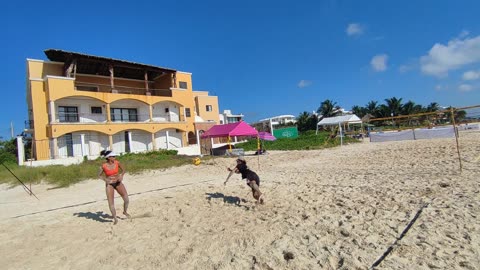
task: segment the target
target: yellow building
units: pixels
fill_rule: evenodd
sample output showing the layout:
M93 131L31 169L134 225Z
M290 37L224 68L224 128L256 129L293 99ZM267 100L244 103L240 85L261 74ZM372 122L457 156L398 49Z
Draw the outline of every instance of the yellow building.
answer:
M204 125L210 123L215 124L219 122L218 109L218 98L203 91L193 91L191 73L183 72L171 69L108 58L58 50L48 49L45 53L49 61L27 59L27 96L29 123L29 131L33 138L32 150L33 158L37 160L58 159L70 157L97 158L101 150L108 149L117 153L140 152L162 149L180 149L192 144L197 144L196 123Z

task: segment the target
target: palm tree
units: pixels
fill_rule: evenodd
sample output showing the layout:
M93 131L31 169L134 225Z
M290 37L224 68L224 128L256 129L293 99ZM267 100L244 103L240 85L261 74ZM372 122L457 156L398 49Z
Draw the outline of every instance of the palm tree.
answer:
M323 118L328 117L332 117L338 115L340 112L340 108L337 104L337 103L328 99L324 101L323 101L320 106L317 110L317 114L318 112L322 117Z
M440 108L439 104L435 102L433 102L429 104L426 108L426 112L434 112L439 110Z
M308 131L309 130L316 130L318 121L318 119L317 115L312 113L308 119L307 124Z
M420 105L414 104L416 103L410 100L404 104L403 104L401 112L402 114L407 115L418 113L422 111L422 106Z
M299 131L304 131L308 130L308 122L310 117L310 113L309 113L305 111L304 112L300 114L297 118L297 126Z
M354 114L361 118L366 115L366 108L356 105L354 105L353 107L352 105L352 110L353 114Z
M378 112L378 102L372 100L367 103L365 109L366 109L366 113L370 114L374 116L376 116Z
M416 103L410 100L402 106L402 114L405 115L410 115L422 112L423 111L423 107L420 105L414 104ZM411 120L409 117L409 127L411 124Z
M402 105L402 98L397 99L396 97L393 97L389 99L385 99L386 104L391 114L396 115L400 114L401 113Z

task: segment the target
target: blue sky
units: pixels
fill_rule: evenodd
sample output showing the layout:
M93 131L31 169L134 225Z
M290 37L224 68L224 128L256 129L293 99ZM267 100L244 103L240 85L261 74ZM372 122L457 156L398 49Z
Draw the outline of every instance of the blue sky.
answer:
M480 21L478 17L480 1L474 0L451 1L433 0L412 0L386 1L382 0L254 1L88 1L77 2L53 1L7 1L0 12L2 44L0 74L3 85L0 112L0 136L10 138L10 121L14 124L16 134L20 133L27 116L25 93L26 89L26 58L46 59L43 50L53 48L127 60L177 69L193 73L193 86L195 90L207 90L218 96L220 109L230 109L235 113L243 113L248 122L280 114L298 115L302 112L316 110L324 99L331 99L348 110L354 105L364 105L372 99L383 103L385 98L396 97L426 105L434 101L443 106L463 106L480 104Z

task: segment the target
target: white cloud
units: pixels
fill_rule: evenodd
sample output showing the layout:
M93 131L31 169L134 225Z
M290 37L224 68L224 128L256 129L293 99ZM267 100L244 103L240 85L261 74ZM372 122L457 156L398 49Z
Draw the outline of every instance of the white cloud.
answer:
M470 70L472 71L468 71L464 73L462 78L464 79L462 80L475 80L480 79L480 70L476 71Z
M463 92L467 92L473 90L473 87L471 85L467 84L462 84L460 85L459 85L458 89Z
M472 38L466 38L465 33L460 35L463 38L457 38L449 41L447 45L436 43L430 50L428 54L420 58L421 68L422 72L426 74L439 77L443 77L447 76L449 71L458 69L470 64L480 62L480 36Z
M458 38L461 39L466 37L471 33L467 30L462 30L462 32L460 33Z
M364 33L364 27L361 25L357 23L352 23L347 26L346 31L347 35L350 36L360 35Z
M370 63L372 67L375 71L380 72L384 71L387 69L387 65L388 55L386 54L380 54L373 57Z
M306 80L300 80L298 84L296 85L300 88L304 88L309 86L312 85L312 81Z

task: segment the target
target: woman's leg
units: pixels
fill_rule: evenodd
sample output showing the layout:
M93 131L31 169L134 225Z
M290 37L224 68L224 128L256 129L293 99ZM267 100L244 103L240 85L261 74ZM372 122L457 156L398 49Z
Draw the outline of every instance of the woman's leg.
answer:
M121 196L124 201L124 209L123 214L129 218L130 218L130 216L127 211L128 210L129 200L128 194L126 190L125 185L122 183L117 186L117 191Z
M262 194L259 189L259 187L255 181L253 180L252 179L249 183L249 186L252 188L253 196L257 201L261 198L260 197Z
M114 221L114 225L117 224L118 220L117 220L115 207L114 202L114 187L108 184L106 186L106 193L109 207Z

